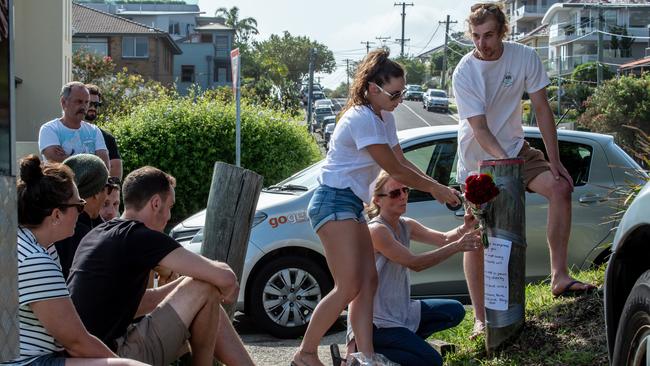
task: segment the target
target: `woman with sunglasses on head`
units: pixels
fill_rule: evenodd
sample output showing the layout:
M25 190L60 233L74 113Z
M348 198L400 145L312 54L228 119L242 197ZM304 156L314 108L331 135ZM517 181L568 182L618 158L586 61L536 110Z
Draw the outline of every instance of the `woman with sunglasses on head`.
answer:
M75 227L74 234L70 237L55 243L64 276L67 280L75 253L83 237L95 227L103 222L99 214L107 198L117 186L109 181L109 172L102 160L94 154L78 154L70 157L64 160L63 164L69 167L74 174L74 180L77 187L80 197L86 201L86 205L80 214Z
M373 358L372 331L373 297L377 286L377 275L374 265L372 243L363 213L363 202L370 203L370 187L382 168L401 181L424 192L430 192L440 203L460 204L456 191L438 183L405 159L397 139L395 121L392 112L399 104L405 91L405 70L397 63L389 59L389 50L380 49L370 52L358 66L348 103L344 109L331 138L329 151L319 177L320 186L315 190L308 209L310 220L324 247L327 262L335 284L333 290L322 299L314 311L299 350L294 356L292 364L299 366L322 366L316 352L319 341L349 303L349 321L356 335L358 350L369 358Z
M376 352L382 354L392 361L404 366L442 365L441 355L426 342L427 338L436 332L456 326L463 320L465 313L462 304L454 300L441 299L411 300L409 269L417 272L433 267L457 253L477 250L481 244L479 230L475 229L476 219L470 214L465 215L463 224L447 232L440 232L427 228L417 221L404 216L408 200L409 188L394 179L387 172L382 172L376 182L371 205L366 210L371 219L368 225L375 253L375 264L378 275L378 289L374 297L373 332L373 344ZM416 254L410 251L410 240L414 240L437 247L436 249ZM353 334L348 326L348 350L354 349Z
M52 243L70 236L74 233L77 218L85 205L85 201L81 199L73 180L73 174L69 167L61 164L41 165L40 159L33 154L20 160L20 176L17 182L18 222L17 238L20 354L18 358L3 364L20 365L144 365L136 361L120 359L98 339L87 332L72 303L60 267L56 250Z

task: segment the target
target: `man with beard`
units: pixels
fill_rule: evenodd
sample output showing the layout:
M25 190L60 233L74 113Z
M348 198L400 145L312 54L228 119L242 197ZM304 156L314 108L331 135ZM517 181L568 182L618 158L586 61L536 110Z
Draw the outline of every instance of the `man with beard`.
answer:
M98 127L84 121L90 98L88 90L82 82L71 82L64 85L61 91L60 101L64 116L52 120L42 125L39 132L39 150L46 160L52 162L62 162L72 155L84 153L97 155L110 170L109 156L104 139Z
M475 48L461 59L453 73L453 86L460 118L458 137L458 181L463 183L471 171L479 171L479 160L502 159L518 157L524 159L523 182L527 190L540 194L548 200L547 239L550 253L551 271L550 285L553 296L574 296L593 291L595 287L572 278L568 272L567 251L571 227L571 196L573 189L573 180L560 159L555 121L547 98L546 87L550 82L540 58L533 48L518 43L502 41L508 33L507 19L499 3L487 2L473 5L468 19L469 31ZM475 312L474 336L483 330L485 320L484 291L484 266L483 251L481 247L479 251L464 253L464 267L470 295ZM548 161L542 151L533 148L525 141L522 123L521 100L525 91L530 97L547 152Z
M110 177L117 177L121 182L123 174L122 162L116 141L113 135L104 129L99 128L105 141L108 151L110 163L110 171L109 173ZM93 84L87 84L85 85L89 92L90 96L90 102L85 117L85 121L92 123L98 118L98 108L102 106L102 95L99 87Z

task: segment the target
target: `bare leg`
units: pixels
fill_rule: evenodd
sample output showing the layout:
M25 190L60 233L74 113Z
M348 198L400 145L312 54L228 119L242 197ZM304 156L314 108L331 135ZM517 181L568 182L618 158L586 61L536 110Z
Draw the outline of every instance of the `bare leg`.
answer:
M324 298L320 302L315 309L298 352L294 356L294 361L299 365L318 366L323 365L317 357L317 348L324 334L340 315L343 309L361 293L361 298L355 300L354 311L370 311L365 315L353 316L353 327L360 351L372 354L372 302L377 283L377 277L369 232L366 224L361 224L354 220L329 221L317 232L323 244L329 268L335 283L333 290ZM372 266L363 263L372 262Z
M236 332L223 308L220 307L220 319L216 342L214 348L214 357L226 365L253 366L254 364L243 344L239 336Z
M549 201L547 224L547 240L550 252L551 272L551 283L552 293L556 295L563 291L568 284L573 280L568 273L568 243L570 235L572 211L571 202L571 189L570 184L564 179L555 180L550 171L546 171L533 179L529 184L528 188L533 191L542 195ZM576 290L583 289L588 289L592 285L581 284L577 284L571 287Z
M106 358L102 359L84 358L67 358L65 362L65 366L146 366L146 364L134 360L121 358Z
M192 365L213 365L213 360L214 347L217 337L217 331L219 324L219 316L221 295L217 288L210 284L189 278L186 278L161 302L160 306L169 303L184 323L191 333L190 341L192 348Z
M482 246L476 251L464 253L463 262L465 275L470 296L472 305L474 309L475 323L475 327L474 331L478 331L478 327L482 326L485 322L484 293L484 254Z

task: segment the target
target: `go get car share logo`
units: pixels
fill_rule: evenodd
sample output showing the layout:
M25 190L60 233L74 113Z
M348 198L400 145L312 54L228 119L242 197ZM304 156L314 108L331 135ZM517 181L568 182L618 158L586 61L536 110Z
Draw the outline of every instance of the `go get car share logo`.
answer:
M270 225L274 229L283 224L289 223L290 224L294 224L306 221L308 220L307 212L305 210L291 213L275 217L272 217L268 220Z

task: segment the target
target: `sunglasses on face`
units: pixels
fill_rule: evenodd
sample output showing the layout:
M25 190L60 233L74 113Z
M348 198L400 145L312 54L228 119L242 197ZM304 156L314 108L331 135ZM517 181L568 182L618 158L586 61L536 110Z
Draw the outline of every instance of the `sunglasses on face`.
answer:
M379 194L376 196L382 197L387 196L392 199L397 199L395 198L401 197L402 192L406 195L408 195L411 189L407 187L403 187L401 188L390 191L386 194Z
M401 98L406 94L407 90L406 88L400 91L395 91L397 92L390 93L386 91L381 87L377 84L373 82L372 84L373 84L383 93L388 96L391 101L393 101L397 100Z
M86 206L86 201L82 199L77 203L68 203L60 204L59 207L60 208L76 207L78 213L81 214L84 210L85 204Z
M97 108L102 106L102 102L98 102L92 101L90 103L89 101L89 106Z

